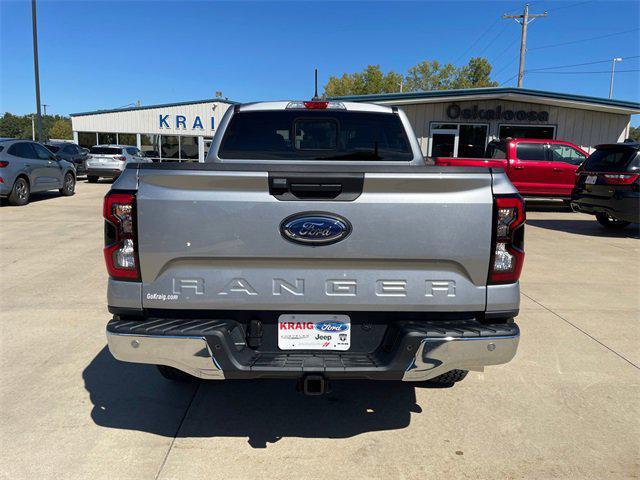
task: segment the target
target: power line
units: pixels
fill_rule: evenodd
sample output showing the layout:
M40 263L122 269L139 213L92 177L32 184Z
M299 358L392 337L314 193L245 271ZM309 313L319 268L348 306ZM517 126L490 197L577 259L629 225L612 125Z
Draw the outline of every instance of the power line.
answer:
M486 34L490 32L493 27L498 23L500 19L498 18L468 47L468 49L458 56L454 62L454 64L457 64L459 60L468 54L478 43Z
M546 70L552 70L558 68L565 68L590 65L604 63L610 63L612 59L607 59L605 60L588 62L576 64L562 65L532 69L527 69L526 71L527 73L532 72L536 72ZM640 57L640 54L635 56L631 56L621 57L626 60Z
M593 37L577 40L555 44L545 45L538 47L531 48L528 50L537 50L550 48L567 45L585 42L588 41L620 35L640 30L640 28L637 28L629 30L623 31L610 34Z
M518 77L519 73L515 75L514 75L505 81L500 84L500 86L502 86L508 83L512 80Z
M564 71L531 71L527 70L527 73L542 74L594 74L605 73L610 74L611 72L610 70L596 71L580 71L574 72L568 71L570 72ZM620 73L639 72L640 69L631 69L627 70L616 70L616 73Z
M503 27L493 39L479 52L477 56L481 56L506 30L508 26L506 23Z
M569 8L582 5L593 2L593 0L586 0L588 1L583 1L574 3L569 5L563 5L561 6L548 9L547 11L555 11L567 8Z

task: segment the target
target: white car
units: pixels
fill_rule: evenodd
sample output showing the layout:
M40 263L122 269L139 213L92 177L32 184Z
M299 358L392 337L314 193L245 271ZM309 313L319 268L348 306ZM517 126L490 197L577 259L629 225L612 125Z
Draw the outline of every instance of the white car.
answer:
M91 147L88 158L86 162L87 178L89 183L93 183L97 182L99 178L115 178L119 177L129 163L151 163L152 160L144 157L139 149L135 146L110 144L108 145L98 145Z

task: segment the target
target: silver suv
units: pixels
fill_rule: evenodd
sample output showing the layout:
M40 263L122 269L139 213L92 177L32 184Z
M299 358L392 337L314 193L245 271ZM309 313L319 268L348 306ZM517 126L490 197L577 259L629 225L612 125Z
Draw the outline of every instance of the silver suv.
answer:
M87 178L89 183L93 183L97 182L99 178L117 178L124 170L127 164L134 163L150 163L153 161L144 157L138 148L134 146L108 144L110 145L98 145L91 147L86 164Z
M41 144L28 140L6 139L0 139L0 198L8 198L10 205L24 205L29 203L30 193L58 189L63 196L71 196L75 193L76 172L73 164L55 155Z

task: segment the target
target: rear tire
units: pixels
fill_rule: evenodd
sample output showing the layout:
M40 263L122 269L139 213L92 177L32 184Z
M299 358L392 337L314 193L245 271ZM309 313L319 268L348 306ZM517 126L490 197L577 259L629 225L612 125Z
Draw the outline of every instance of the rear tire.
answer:
M184 383L189 383L193 382L197 380L196 378L180 370L173 367L162 365L156 365L157 369L164 378L175 382Z
M8 198L9 204L15 206L21 206L25 205L29 203L30 195L30 189L29 184L25 178L19 177L15 182L13 186L12 190Z
M87 179L88 183L97 183L99 178L100 177L94 176L87 176Z
M631 222L615 219L607 214L599 213L595 215L598 223L599 223L606 228L615 230L619 230L624 228L628 226Z
M76 180L74 176L71 172L67 172L64 177L63 188L59 189L60 194L63 196L72 196L75 192L75 188Z
M448 372L439 376L433 378L424 382L426 386L451 387L456 383L463 380L467 376L468 372L467 370L452 370Z

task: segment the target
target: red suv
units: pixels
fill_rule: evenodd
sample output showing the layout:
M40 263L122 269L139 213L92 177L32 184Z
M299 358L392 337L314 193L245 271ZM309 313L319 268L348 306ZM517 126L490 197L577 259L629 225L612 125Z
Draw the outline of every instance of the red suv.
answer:
M503 168L514 185L522 195L531 196L563 197L569 198L575 184L577 168L587 159L588 153L572 143L562 141L543 139L527 139L522 138L498 140L490 142L484 159L476 158L445 158L439 157L434 159L436 165L447 166L482 166Z

